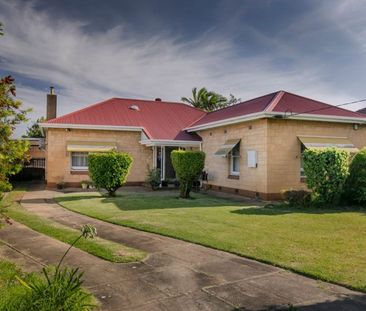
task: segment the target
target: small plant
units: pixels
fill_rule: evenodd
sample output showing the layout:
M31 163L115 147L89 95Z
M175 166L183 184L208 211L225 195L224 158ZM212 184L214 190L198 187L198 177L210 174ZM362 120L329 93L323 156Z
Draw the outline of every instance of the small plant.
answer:
M287 190L289 191L284 191L283 194L284 200L288 202L289 206L294 207L302 207L300 208L306 207L310 207L311 203L311 192L303 190Z
M87 189L89 184L89 181L85 180L83 181L81 181L81 185L82 189Z
M148 166L148 169L146 181L151 187L152 190L157 190L159 187L161 183L161 173L160 169L156 168L150 169Z
M346 180L348 176L348 171L349 153L345 151L332 148L322 150L316 150L308 149L304 151L304 172L306 176L306 183L309 189L313 191L315 202L321 205L333 205L338 203Z
M95 186L93 182L92 181L88 181L88 188L91 189L95 189Z
M89 155L89 168L90 176L92 180L97 188L105 188L108 192L109 196L115 196L115 192L126 182L127 175L129 174L130 169L133 159L129 154L123 152L119 152L113 151L114 152L102 153L95 153Z
M185 198L190 198L190 192L196 181L198 181L204 167L205 156L204 152L198 151L192 151L174 150L171 154L172 163L180 184L180 197Z
M84 225L81 229L81 234L74 241L63 255L55 269L47 268L42 268L44 278L40 279L35 278L27 280L17 276L18 281L27 289L26 294L19 298L26 307L26 309L18 309L18 311L59 310L80 311L93 310L96 306L92 303L92 295L86 292L82 289L83 279L82 281L83 272L79 272L79 268L61 268L61 264L68 253L77 242L82 238L94 238L97 233L95 228L89 225Z
M65 188L66 184L65 182L58 182L56 185L57 189L59 189L60 190Z

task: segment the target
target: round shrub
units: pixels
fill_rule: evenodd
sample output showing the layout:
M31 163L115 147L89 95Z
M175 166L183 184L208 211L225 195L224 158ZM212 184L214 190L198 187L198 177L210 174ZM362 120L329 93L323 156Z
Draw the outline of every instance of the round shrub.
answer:
M188 198L194 184L198 179L204 167L205 156L204 152L200 151L192 151L174 150L171 154L171 158L174 169L177 175L179 181L180 195L183 198Z
M343 187L348 176L349 152L333 148L329 148L322 150L316 150L308 149L304 151L304 171L308 188L312 190L315 197L316 201L322 205L326 205L337 204L342 192Z
M89 169L90 177L94 183L97 188L103 188L107 190L110 196L114 196L117 189L121 187L125 182L131 166L133 159L129 154L122 152L117 152L113 152L103 153L95 153L89 155Z
M283 192L283 196L284 200L288 202L289 206L294 207L299 207L303 208L310 207L311 203L311 192L304 190L288 190Z
M345 190L345 196L347 201L351 203L362 204L362 205L366 204L366 148L364 148L354 156L350 165L349 170L349 175L346 183Z

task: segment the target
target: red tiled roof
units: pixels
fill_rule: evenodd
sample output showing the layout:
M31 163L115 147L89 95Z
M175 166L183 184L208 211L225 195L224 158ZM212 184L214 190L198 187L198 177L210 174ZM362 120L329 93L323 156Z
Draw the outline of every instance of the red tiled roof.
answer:
M85 108L48 121L45 123L58 124L98 125L111 126L134 126L144 128L145 133L150 139L165 140L200 140L199 136L193 133L189 133L181 130L186 127L207 113L190 106L180 103L117 98L114 98L89 106ZM138 106L139 111L128 108L134 105Z
M261 112L271 112L288 113L288 115L295 114L328 116L362 118L365 118L365 115L321 102L284 91L280 91L269 94L243 102L239 104L215 111L207 114L189 126L193 127L214 122Z
M71 113L48 121L45 123L60 124L107 126L130 126L143 128L146 134L150 139L161 140L189 140L198 141L202 139L195 133L188 133L184 129L224 120L263 112L286 113L289 117L293 114L329 116L337 117L364 118L366 122L366 116L361 113L348 110L294 94L282 91L269 94L209 113L200 110L185 104L180 103L116 98L110 99ZM138 106L139 111L129 109L134 105Z

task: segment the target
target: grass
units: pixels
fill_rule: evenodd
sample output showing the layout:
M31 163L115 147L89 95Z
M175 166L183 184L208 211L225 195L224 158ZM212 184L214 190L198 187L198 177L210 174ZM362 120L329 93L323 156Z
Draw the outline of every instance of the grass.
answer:
M293 270L319 279L345 285L366 292L366 216L364 211L348 211L325 209L291 209L286 207L264 208L226 199L217 198L202 194L193 194L194 199L190 200L178 199L176 193L168 192L131 193L127 192L115 198L103 197L96 193L66 195L56 198L61 205L73 211L112 223L131 227L193 242L256 259Z
M98 305L98 300L86 290L82 288L71 289L63 284L54 282L53 286L56 293L52 296L48 287L48 283L44 276L38 273L25 273L13 263L6 260L0 259L0 311L8 311L12 310L25 311L38 310L36 311L57 310L51 306L66 307L69 310L79 310L94 310ZM26 284L38 284L44 290L44 294L40 295L21 284L17 278L21 278ZM64 298L63 300L58 299L58 295ZM83 307L85 304L93 307Z
M21 223L34 230L63 242L70 244L80 235L80 231L55 223L48 219L43 218L33 214L22 207L19 203L19 201L24 194L24 191L11 191L0 203L0 207L7 207L7 215L11 218L20 223ZM99 238L93 239L82 239L74 246L84 251L101 258L113 262L124 263L138 261L142 260L146 255L145 253L139 250L125 246L121 244Z
M26 288L17 281L16 276L20 276L28 281L32 278L37 278L38 276L34 274L25 275L17 266L9 261L0 259L0 310L12 310L12 305L16 303L16 297L21 297L26 295Z

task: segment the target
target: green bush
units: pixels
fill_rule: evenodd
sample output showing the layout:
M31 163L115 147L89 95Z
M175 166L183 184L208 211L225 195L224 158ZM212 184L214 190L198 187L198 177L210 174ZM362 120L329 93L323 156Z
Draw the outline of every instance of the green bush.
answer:
M311 204L311 192L304 190L290 190L283 192L283 194L284 200L288 202L288 204L292 207L309 207Z
M121 187L125 182L131 166L132 162L132 158L129 154L121 152L109 152L107 153L95 153L89 155L89 169L90 177L94 183L97 188L103 188L107 190L110 196L114 196L117 189Z
M349 175L346 182L344 194L345 194L345 198L348 203L354 203L364 205L366 204L366 148L364 148L354 156L350 165L349 170Z
M316 202L322 205L338 204L348 173L349 153L345 151L332 148L322 150L316 150L308 149L304 151L304 171L306 178L306 183L309 189L313 190L314 197Z
M194 184L198 179L204 167L205 156L204 152L198 151L192 151L174 150L171 154L172 163L180 184L179 186L180 190L180 196L183 198L189 198L189 194Z
M148 167L146 182L147 183L151 186L152 190L157 190L161 182L161 173L160 169L156 168L151 169Z

